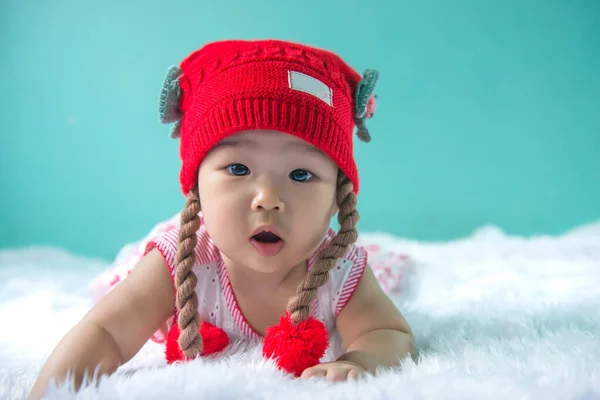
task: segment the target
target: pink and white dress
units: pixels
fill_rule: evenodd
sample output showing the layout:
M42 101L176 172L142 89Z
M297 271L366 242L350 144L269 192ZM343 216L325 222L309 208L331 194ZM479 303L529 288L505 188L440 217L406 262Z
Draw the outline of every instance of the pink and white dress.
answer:
M328 349L322 361L334 360L344 352L342 341L335 327L336 318L351 298L365 270L367 263L367 249L370 247L369 258L372 251L376 255L369 263L384 290L389 294L396 287L409 266L408 258L400 254L394 254L396 266L390 265L390 254L383 258L377 256L379 250L376 246L364 247L355 243L343 257L338 259L336 265L330 273L330 280L319 289L317 299L312 308L312 316L323 322L329 333L330 340ZM230 343L243 343L260 342L262 338L248 323L241 312L230 283L222 257L206 231L203 223L197 233L197 244L195 249L196 261L193 270L199 280L195 289L199 300L198 311L201 320L223 329L229 338ZM100 275L92 282L91 288L96 302L100 299L126 277L144 255L153 248L157 248L163 256L174 281L174 266L179 228L179 214L155 226L143 240L126 246L122 249L111 268ZM307 259L307 268L311 268L319 251L327 245L336 233L333 229L329 228L318 249ZM151 339L158 343L164 343L166 338L162 331L157 331Z

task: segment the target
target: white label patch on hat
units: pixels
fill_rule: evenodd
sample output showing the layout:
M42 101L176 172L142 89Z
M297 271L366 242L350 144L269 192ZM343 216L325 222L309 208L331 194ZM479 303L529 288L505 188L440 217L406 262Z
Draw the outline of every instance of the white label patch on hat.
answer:
M288 71L288 75L289 87L293 90L301 91L312 95L320 99L332 107L332 89L319 80L306 74L294 71Z

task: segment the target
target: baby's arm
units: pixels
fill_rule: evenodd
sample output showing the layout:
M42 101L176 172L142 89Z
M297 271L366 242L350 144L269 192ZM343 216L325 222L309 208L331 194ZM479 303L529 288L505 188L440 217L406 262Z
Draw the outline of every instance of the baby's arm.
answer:
M33 387L30 396L34 400L42 397L51 380L61 381L66 377L68 369L73 375L75 380L75 387L79 389L84 376L92 376L97 367L99 374L111 374L121 365L128 361L136 354L152 335L173 313L175 302L174 290L167 266L160 253L155 249L146 255L132 271L130 275L85 315L79 323L68 332L58 344L44 365Z
M413 336L410 326L390 299L381 289L371 268L367 265L363 276L350 300L337 317L337 326L344 344L348 351L337 360L342 361L348 361L360 365L366 370L374 374L379 366L387 367L397 365L401 359L409 355L414 358L416 356Z
M371 268L367 265L363 276L350 300L338 315L336 323L339 332L347 351L335 363L323 364L305 370L302 377L323 376L331 380L342 380L348 377L357 377L357 371L352 371L353 366L358 366L374 375L378 367L396 366L406 356L416 357L413 335L410 326L386 294L381 289Z

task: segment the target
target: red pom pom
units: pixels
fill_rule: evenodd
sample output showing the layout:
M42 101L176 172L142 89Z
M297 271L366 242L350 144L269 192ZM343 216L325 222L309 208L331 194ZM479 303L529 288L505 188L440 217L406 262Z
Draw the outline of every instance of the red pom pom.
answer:
M203 340L203 350L202 355L206 356L207 355L217 353L223 350L227 347L229 343L229 339L227 335L224 330L211 324L207 322L202 322L200 328L200 333Z
M202 320L199 331L203 341L203 351L201 355L204 356L222 351L229 343L229 339L224 330L209 323ZM178 340L180 332L178 324L175 322L169 331L167 338L165 352L166 359L168 364L171 364L178 361L185 361L185 357L178 344Z
M177 361L183 361L184 359L183 353L180 348L178 343L178 339L180 331L177 323L175 322L169 331L167 337L165 351L166 360L169 365Z
M313 318L312 317L296 325L292 322L288 312L284 317L281 317L279 324L267 329L263 344L263 356L266 358L274 358L277 365L282 369L298 377L306 369L318 364L323 356L328 346L328 333L323 323Z

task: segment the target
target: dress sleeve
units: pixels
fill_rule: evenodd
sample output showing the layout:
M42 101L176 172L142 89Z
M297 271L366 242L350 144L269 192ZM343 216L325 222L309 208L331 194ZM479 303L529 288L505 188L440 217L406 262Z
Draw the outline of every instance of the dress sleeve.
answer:
M333 308L334 315L337 317L352 297L358 285L364 274L366 268L368 256L366 250L361 246L353 245L344 258L338 260L337 264L332 274L333 283L334 287Z
M159 251L165 261L170 273L171 279L175 286L175 277L174 272L175 264L175 260L177 249L179 229L179 226L175 226L151 239L146 245L145 254L155 248Z

